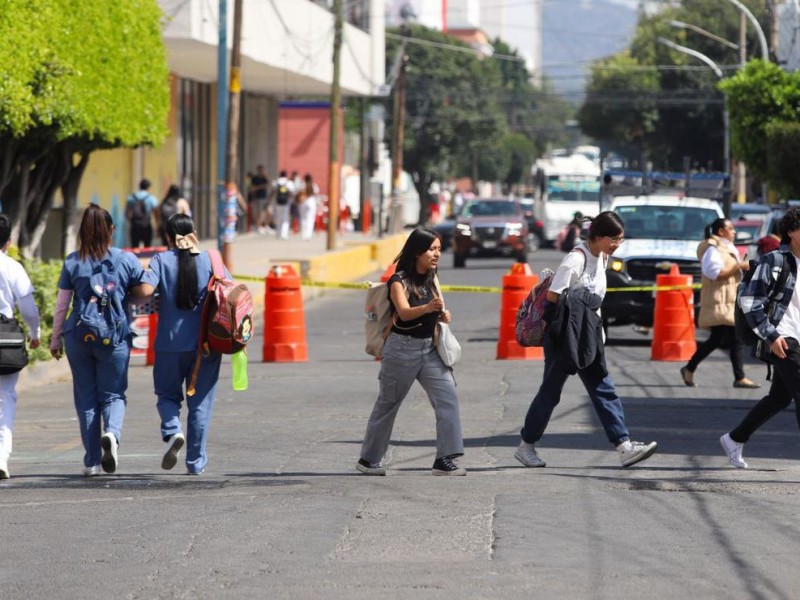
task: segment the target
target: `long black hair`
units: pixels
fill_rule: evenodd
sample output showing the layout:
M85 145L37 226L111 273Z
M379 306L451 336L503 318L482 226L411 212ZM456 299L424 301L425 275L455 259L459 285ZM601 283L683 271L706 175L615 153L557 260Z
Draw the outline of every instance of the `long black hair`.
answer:
M624 224L621 218L613 211L605 211L600 213L595 218L587 218L591 223L588 234L588 238L592 240L601 237L616 237L624 234Z
M410 289L420 298L426 295L427 291L433 288L433 279L436 274L435 268L426 274L418 274L416 268L416 259L430 248L435 241L440 239L437 233L430 229L418 228L411 232L399 254L395 259L397 273L402 271L404 279L408 280Z
M717 235L720 229L724 229L729 219L723 217L719 217L710 224L706 226L704 234L706 239L710 238Z
M199 302L198 295L198 283L196 261L196 257L187 250L178 250L178 267L177 288L175 297L177 307L186 310L191 310L198 306ZM187 235L195 232L195 227L191 217L177 212L166 221L166 234L174 247L176 235Z

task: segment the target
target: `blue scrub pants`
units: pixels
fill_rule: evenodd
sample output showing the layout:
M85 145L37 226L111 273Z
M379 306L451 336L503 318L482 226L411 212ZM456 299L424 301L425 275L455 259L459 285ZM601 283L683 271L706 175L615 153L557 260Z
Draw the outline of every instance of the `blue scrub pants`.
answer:
M119 344L112 350L84 342L71 331L64 334L65 352L72 372L74 401L77 413L82 441L85 450L84 467L100 466L102 452L100 439L103 432L112 432L119 442L127 402L125 394L128 386L128 369L130 350L130 344L126 341ZM101 433L101 423L105 426Z
M195 386L196 391L193 396L184 396L184 388L189 384L196 357L196 351L177 352L166 352L156 351L153 373L157 407L161 420L162 439L166 442L171 436L182 431L180 419L180 410L182 402L186 400L188 411L186 439L186 464L189 472L195 474L202 472L208 461L206 449L207 436L214 403L222 356L213 353L203 358Z

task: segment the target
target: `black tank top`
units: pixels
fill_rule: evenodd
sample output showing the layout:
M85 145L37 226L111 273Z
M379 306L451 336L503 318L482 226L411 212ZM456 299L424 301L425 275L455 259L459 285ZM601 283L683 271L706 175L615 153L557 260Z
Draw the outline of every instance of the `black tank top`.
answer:
M428 313L416 319L405 321L397 317L391 330L392 332L417 338L433 338L436 324L439 319L439 313ZM432 284L425 285L426 276L418 276L413 279L413 285L422 290L422 297L418 297L412 289L412 284L407 277L404 287L411 307L421 306L429 303L434 297ZM392 300L390 290L394 282L404 283L401 275L395 274L388 280L389 296L392 312L396 314L396 309Z

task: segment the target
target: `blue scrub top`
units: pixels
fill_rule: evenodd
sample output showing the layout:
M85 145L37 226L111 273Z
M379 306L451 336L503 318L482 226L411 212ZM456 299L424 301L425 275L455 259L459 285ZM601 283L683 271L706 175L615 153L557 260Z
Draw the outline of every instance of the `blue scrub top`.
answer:
M207 293L207 287L213 271L209 255L205 251L196 256L195 262L197 270L198 298L198 305L191 310L179 309L176 305L178 266L178 250L174 249L154 255L141 281L156 287L159 292L159 316L155 350L161 352L173 352L196 351L198 342L202 309Z
M65 333L72 330L83 308L83 304L92 296L90 280L96 265L100 262L92 259L81 259L76 251L67 256L63 264L58 284L60 289L73 291L72 311L66 321L63 329ZM121 300L124 304L127 299L130 288L140 284L145 271L138 259L131 253L115 248L110 248L103 260L109 259L114 263L120 289L122 293Z

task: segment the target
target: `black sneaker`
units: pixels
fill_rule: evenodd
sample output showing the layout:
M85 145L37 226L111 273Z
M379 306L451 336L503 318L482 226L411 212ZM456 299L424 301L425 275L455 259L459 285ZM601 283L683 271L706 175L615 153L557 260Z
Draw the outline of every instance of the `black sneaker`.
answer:
M357 462L356 467L359 471L363 473L368 475L385 476L386 472L385 468L379 463L372 463L362 458Z
M467 473L465 469L458 466L453 462L453 457L449 456L446 456L441 458L437 458L434 462L432 469L432 474L435 476L465 476Z

